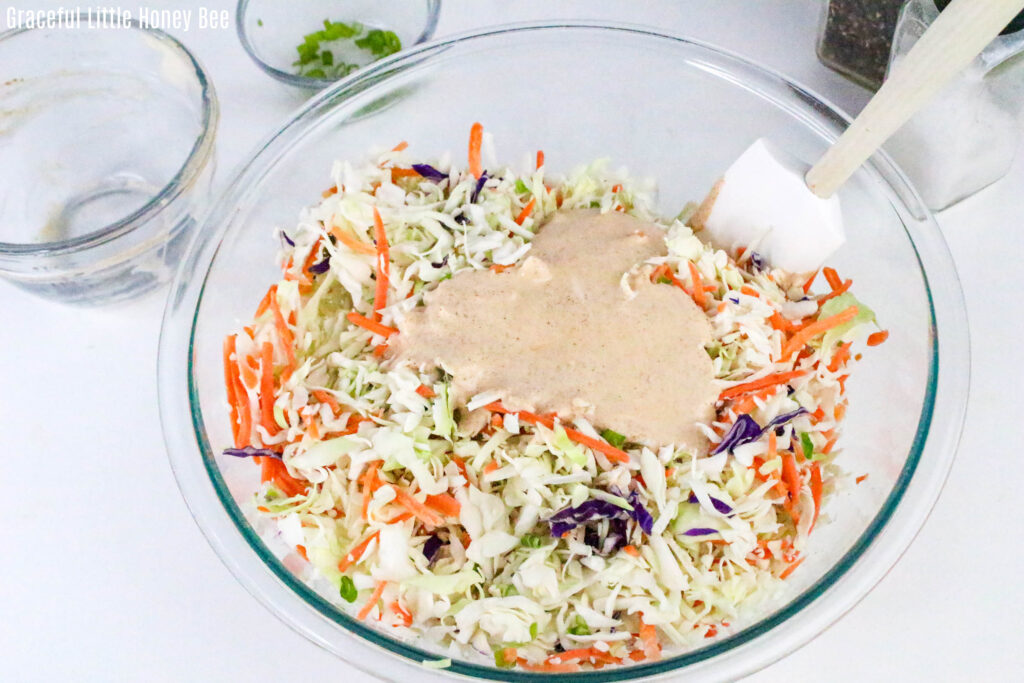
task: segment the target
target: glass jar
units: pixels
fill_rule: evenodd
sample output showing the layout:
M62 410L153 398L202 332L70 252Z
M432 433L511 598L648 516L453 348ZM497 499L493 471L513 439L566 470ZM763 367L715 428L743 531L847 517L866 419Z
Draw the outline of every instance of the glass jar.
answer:
M867 88L875 91L883 82L890 53L891 43L903 0L829 0L825 8L817 46L817 54L822 63Z
M1010 167L1019 144L1024 86L1024 16L1023 12L969 66L913 117L884 146L911 179L929 208L941 210L971 195L1004 176ZM891 73L937 17L949 0L909 0L899 15L888 68Z

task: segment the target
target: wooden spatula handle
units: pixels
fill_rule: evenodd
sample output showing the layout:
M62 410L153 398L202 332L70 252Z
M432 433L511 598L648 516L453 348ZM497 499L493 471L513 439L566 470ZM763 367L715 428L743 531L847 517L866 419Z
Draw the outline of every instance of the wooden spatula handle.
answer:
M1024 0L953 0L927 30L850 126L811 169L806 176L807 186L817 195L824 198L831 196L871 154L875 152L891 135L983 50L1024 7Z

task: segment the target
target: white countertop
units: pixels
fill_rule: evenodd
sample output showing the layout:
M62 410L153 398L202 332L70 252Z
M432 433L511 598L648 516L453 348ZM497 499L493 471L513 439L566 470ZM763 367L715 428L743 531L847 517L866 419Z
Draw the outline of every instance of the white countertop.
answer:
M8 681L274 681L304 679L361 681L369 679L287 628L240 587L205 542L179 495L164 452L156 405L156 344L166 288L130 304L98 310L74 309L36 299L0 280L0 564L0 679ZM1012 507L1024 489L1024 472L1017 449L1024 440L1022 377L1012 336L1024 312L1014 281L1024 252L1024 153L1007 178L938 217L959 269L971 324L973 382L962 445L947 486L929 521L902 560L861 604L811 643L748 680L757 682L830 680L1019 681L1024 661L1018 615L1024 607L1019 571L1024 564L1024 516ZM813 54L821 4L808 0L730 0L671 2L479 2L444 0L437 36L488 24L543 18L602 18L648 24L715 43L776 68L852 112L860 109L869 94L821 66ZM218 145L219 183L302 99L259 72L244 54L233 31L199 30L173 32L202 60L216 85L223 109ZM197 7L234 8L230 0L151 2L157 8ZM15 8L60 7L49 0L14 0Z

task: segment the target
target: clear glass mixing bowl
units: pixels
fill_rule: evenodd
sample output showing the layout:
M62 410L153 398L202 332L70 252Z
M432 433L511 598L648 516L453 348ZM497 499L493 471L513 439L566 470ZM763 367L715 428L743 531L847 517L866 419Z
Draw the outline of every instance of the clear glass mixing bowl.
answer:
M496 668L486 661L454 661L447 673L430 672L417 664L437 655L429 643L400 641L372 624L356 621L302 581L302 562L284 561L287 548L262 540L243 512L257 483L256 467L219 454L231 441L220 363L222 337L251 315L269 283L276 279L274 226L294 226L300 207L318 201L334 159L361 159L370 144L391 146L404 139L423 157L464 150L471 122L480 120L494 136L500 158L515 162L541 148L554 172L604 156L660 183L659 206L671 216L688 200L701 198L726 166L755 138L764 135L811 161L846 127L848 119L816 96L780 76L716 48L643 28L588 23L496 27L427 45L366 68L308 103L246 163L215 207L180 270L167 307L160 349L159 386L163 427L173 469L193 516L221 558L246 588L295 630L361 669L394 679L427 680L452 673L491 680L539 680L543 675ZM869 479L830 499L805 562L788 582L788 592L756 623L692 651L660 661L572 675L574 680L607 681L671 674L674 680L727 680L761 668L814 637L864 596L905 551L935 502L955 454L968 391L968 341L964 307L954 267L939 230L901 174L884 156L875 156L841 191L849 240L831 263L856 282L858 296L874 307L891 340L870 352L849 381L850 402L841 463Z

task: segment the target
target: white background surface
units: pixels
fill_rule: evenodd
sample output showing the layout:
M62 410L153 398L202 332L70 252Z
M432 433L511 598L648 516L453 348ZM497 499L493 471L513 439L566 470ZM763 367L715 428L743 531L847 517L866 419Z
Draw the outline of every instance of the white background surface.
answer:
M79 310L38 300L0 282L0 681L273 681L302 679L360 681L369 679L292 632L243 591L207 545L179 496L162 447L155 388L156 346L165 290L115 309ZM1019 616L1024 609L1020 570L1024 563L1024 526L1018 502L1024 486L1020 449L1024 433L1020 351L1011 334L1020 331L1019 259L1024 249L1024 153L1008 178L938 217L959 269L971 323L973 379L967 421L957 463L934 513L905 557L858 607L810 644L748 680L753 681L860 681L887 678L917 681L1021 680L1024 662ZM858 111L869 95L818 64L813 52L821 5L807 0L711 0L683 2L479 2L444 0L437 36L488 24L543 18L601 18L643 23L715 43L784 72L851 112ZM243 52L233 31L198 31L172 31L204 62L221 99L218 183L303 99L260 73ZM149 3L161 9L194 6L186 0ZM58 3L20 0L19 8L58 7ZM234 9L231 1L208 0L207 7Z

